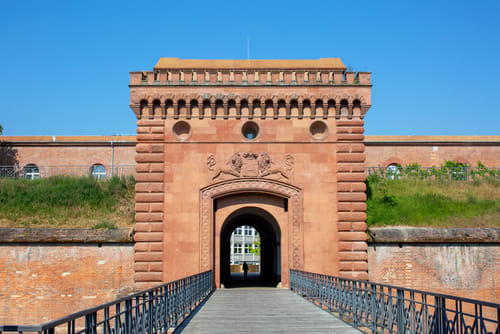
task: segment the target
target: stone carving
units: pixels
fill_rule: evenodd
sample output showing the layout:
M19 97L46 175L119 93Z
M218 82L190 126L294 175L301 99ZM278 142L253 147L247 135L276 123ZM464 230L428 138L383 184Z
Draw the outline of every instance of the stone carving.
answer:
M217 166L215 155L209 155L207 159L207 166L209 170L213 172L212 180L214 181L223 175L238 177L272 177L289 179L294 167L294 158L290 155L286 155L284 161L280 162L276 162L265 152L259 154L254 152L238 152L233 154L229 160L222 166Z
M291 225L289 229L290 241L288 250L282 250L289 252L289 267L293 269L303 270L304 263L303 226L303 195L300 189L289 184L274 180L251 178L243 178L224 181L209 186L200 190L200 270L203 271L213 269L211 260L212 258L211 248L213 244L213 210L212 205L213 199L229 193L240 193L265 192L290 199Z
M243 163L242 158L240 153L236 153L232 155L232 156L226 164L226 166L217 167L216 160L214 155L210 155L207 159L207 165L210 170L215 172L212 179L214 180L223 174L232 175L238 178L241 174L241 170Z
M293 157L290 155L286 155L284 162L280 164L273 162L270 157L267 153L261 153L259 160L259 164L260 176L264 177L276 174L278 174L287 179L289 179L289 174L293 171L294 161Z

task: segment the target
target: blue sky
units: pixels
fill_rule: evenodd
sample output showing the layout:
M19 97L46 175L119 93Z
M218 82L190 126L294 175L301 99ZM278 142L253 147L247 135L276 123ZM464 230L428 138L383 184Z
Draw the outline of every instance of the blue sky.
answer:
M250 57L254 59L317 59L323 57L340 57L344 63L358 71L372 71L372 107L366 117L366 135L500 135L500 117L497 100L500 92L500 1L400 1L236 1L38 1L0 0L0 123L4 129L4 135L36 135L135 134L135 118L128 106L128 71L150 70L161 55L185 58L247 58L247 37L250 41Z

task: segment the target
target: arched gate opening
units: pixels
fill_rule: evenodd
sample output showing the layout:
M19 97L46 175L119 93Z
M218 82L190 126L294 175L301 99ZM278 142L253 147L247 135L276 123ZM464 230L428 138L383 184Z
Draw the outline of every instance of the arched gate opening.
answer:
M224 222L221 230L220 247L220 275L221 283L226 287L255 285L266 286L276 286L281 280L281 233L278 222L271 214L262 209L254 207L244 207L233 212ZM252 279L242 280L241 278L231 274L230 266L231 242L231 235L235 229L242 226L250 226L256 229L260 237L260 273Z

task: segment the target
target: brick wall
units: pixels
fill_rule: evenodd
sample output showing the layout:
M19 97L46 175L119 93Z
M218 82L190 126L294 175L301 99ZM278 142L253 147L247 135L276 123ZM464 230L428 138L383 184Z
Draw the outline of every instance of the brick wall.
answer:
M488 167L500 167L500 136L430 136L422 139L418 136L365 136L366 166L374 167L381 166L385 167L394 163L406 164L417 162L422 166L440 166L446 160L457 160L475 166L479 160ZM5 141L0 148L0 164L11 164L7 153L14 151L17 155L18 164L22 166L29 164L35 164L39 166L50 165L74 165L89 166L96 164L111 165L112 157L112 151L108 137L103 138L90 136L68 137L58 137L55 143L49 141L50 138L31 136L0 136L0 143ZM116 136L113 161L114 165L135 165L135 146L136 136ZM36 142L36 144L27 144L27 142Z
M0 244L0 324L36 325L68 315L77 311L107 302L132 292L134 268L134 255L133 244L75 244L17 244Z
M371 242L368 248L368 259L369 281L452 295L500 303L500 245L498 237L500 229L483 229L479 230L469 229L463 234L468 238L472 238L474 234L482 234L482 237L470 241L462 240L461 236L451 238L446 236L442 237L443 242L438 243L436 239L431 240L428 236L448 234L450 230L424 229L417 231L413 230L403 234L409 238L400 238L400 243L395 243L393 238L389 243L384 243L382 239L375 243ZM429 234L425 231L434 230Z
M375 167L380 166L385 167L391 164L400 164L403 166L416 162L423 167L440 166L447 160L457 161L472 166L477 166L477 162L480 161L486 166L491 167L500 167L500 136L434 136L422 138L418 136L409 136L405 137L393 136L366 136L368 137L365 141L367 156L366 165L370 167Z

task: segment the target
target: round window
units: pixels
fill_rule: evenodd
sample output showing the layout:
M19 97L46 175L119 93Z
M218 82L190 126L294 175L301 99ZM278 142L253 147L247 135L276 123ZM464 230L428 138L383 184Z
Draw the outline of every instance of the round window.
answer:
M256 139L259 133L259 128L257 124L257 123L249 121L250 122L246 122L242 127L242 134L245 138L249 140L253 140Z
M310 134L314 140L321 140L325 139L328 135L328 130L327 126L324 122L320 121L316 121L311 124L311 125L309 129L310 130Z
M180 122L175 123L173 127L173 132L176 139L180 141L183 141L188 140L191 134L191 128L189 124L187 122L183 121L178 121Z

